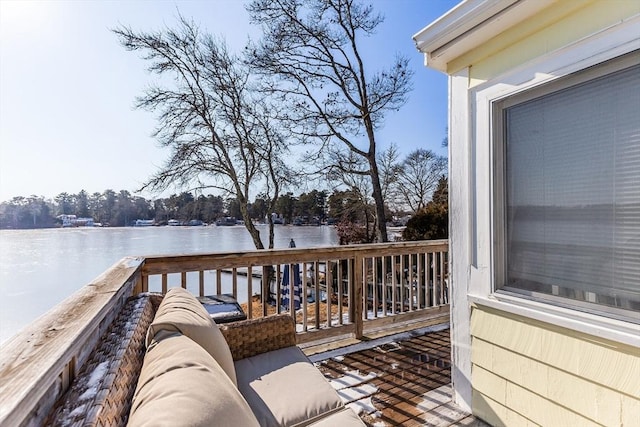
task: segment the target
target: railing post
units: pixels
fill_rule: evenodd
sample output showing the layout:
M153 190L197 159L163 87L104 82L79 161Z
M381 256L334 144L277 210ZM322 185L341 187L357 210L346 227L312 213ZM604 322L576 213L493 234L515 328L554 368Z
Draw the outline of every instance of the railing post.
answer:
M137 278L135 286L134 285L133 295L135 295L139 294L143 292L148 292L148 276L142 272L140 271Z
M364 258L362 253L358 252L355 257L353 276L354 282L352 301L351 301L353 309L355 328L355 339L362 339L363 335L363 308L364 304L363 291L363 280Z

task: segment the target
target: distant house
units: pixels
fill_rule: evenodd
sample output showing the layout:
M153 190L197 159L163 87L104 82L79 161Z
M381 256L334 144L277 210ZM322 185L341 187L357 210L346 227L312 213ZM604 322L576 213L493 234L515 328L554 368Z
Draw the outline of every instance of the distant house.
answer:
M75 215L63 214L56 217L61 223L63 227L92 227L96 225L93 218L89 217L81 217L79 218Z
M449 172L451 283L452 378L456 402L492 425L609 426L640 425L640 2L636 0L555 1L551 0L467 0L413 36L419 50L424 53L426 66L449 74Z
M57 220L61 222L62 227L70 227L74 226L75 220L76 222L77 216L76 215L62 214L56 217Z

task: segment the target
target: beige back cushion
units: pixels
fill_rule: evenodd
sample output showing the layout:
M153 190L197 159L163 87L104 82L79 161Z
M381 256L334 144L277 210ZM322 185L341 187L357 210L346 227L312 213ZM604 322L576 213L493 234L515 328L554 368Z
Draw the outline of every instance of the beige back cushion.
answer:
M171 288L165 296L157 311L155 318L148 330L146 341L148 348L156 334L160 331L177 331L196 342L216 360L234 384L237 385L236 373L230 349L223 335L202 304L187 290L180 288Z
M259 425L247 403L217 362L201 347L192 340L176 332L161 331L156 336L145 356L141 373L134 396L128 426L204 426L255 427Z

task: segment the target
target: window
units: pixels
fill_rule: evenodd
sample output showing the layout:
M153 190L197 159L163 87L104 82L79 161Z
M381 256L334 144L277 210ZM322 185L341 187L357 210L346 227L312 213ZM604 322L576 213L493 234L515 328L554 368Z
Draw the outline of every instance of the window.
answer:
M496 165L496 236L499 249L496 259L497 289L565 305L638 319L640 308L640 54L636 52L497 102L494 107L497 128L495 157Z

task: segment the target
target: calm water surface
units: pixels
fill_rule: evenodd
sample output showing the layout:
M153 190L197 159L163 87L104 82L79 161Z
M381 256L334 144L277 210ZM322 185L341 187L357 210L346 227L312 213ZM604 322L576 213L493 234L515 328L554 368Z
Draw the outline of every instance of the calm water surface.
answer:
M26 325L99 275L123 257L137 255L187 254L226 251L251 250L255 248L247 231L243 226L223 227L201 227L82 228L33 230L0 230L0 343L4 342ZM337 245L337 237L334 227L307 227L275 226L275 248L287 248L290 238L294 238L298 248ZM268 240L268 227L260 226L263 242Z

